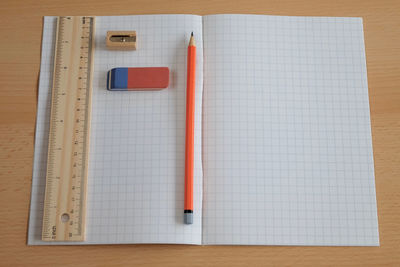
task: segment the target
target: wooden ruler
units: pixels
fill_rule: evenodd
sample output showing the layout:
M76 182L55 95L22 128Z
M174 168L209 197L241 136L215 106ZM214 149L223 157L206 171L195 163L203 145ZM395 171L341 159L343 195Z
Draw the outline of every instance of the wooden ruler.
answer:
M83 241L85 237L86 194L88 163L90 118L91 108L93 58L94 46L94 17L87 17L78 16L74 17L58 17L53 79L51 114L48 151L46 186L43 221L42 240L47 241Z

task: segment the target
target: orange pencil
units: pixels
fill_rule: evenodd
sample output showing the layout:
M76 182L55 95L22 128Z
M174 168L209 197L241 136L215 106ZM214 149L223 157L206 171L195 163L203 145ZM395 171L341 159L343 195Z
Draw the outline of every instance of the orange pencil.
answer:
M192 31L188 48L187 69L187 91L186 114L186 133L185 156L185 181L184 224L193 224L193 180L194 158L194 138L195 94L195 76L196 54L196 48Z

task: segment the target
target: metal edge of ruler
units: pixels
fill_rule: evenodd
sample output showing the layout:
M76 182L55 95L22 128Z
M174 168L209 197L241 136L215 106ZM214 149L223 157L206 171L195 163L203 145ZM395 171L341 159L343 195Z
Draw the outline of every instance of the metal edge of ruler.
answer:
M46 177L46 186L43 215L42 236L42 241L83 241L85 237L86 197L87 185L91 105L92 88L95 17L85 16L64 16L57 19L57 25L53 74L52 97Z

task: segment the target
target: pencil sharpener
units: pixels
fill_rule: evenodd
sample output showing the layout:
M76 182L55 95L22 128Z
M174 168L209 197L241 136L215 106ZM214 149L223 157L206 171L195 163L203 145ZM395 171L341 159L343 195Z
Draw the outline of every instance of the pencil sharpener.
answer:
M107 34L106 41L106 45L108 49L113 50L136 50L137 46L137 41L136 31L108 31Z

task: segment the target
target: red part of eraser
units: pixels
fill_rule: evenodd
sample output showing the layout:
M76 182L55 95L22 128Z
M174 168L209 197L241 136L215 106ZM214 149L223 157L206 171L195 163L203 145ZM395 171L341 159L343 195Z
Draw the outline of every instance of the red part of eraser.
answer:
M138 68L134 68L128 68L128 74L127 89L130 90L151 89L158 90L168 87L169 83L169 67L146 67L142 68L142 67Z

